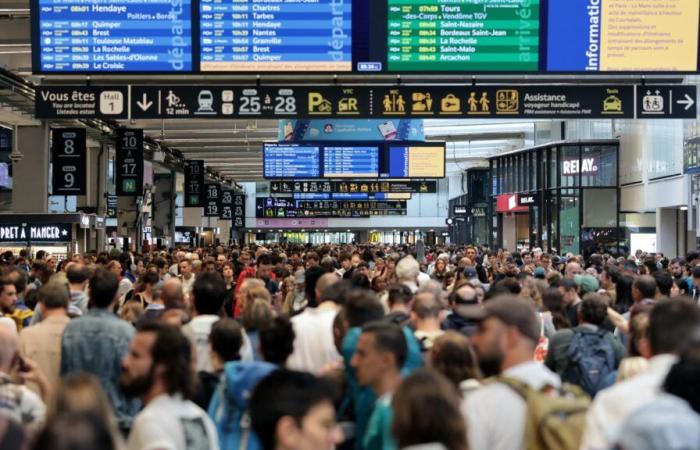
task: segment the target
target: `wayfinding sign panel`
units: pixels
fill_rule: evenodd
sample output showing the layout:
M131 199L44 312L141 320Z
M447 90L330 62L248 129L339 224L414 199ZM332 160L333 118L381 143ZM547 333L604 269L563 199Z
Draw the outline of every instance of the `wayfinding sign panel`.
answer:
M137 196L141 195L143 191L144 175L143 130L139 129L125 129L121 128L117 130L116 151L116 192L117 196Z
M72 119L91 118L124 119L128 118L128 86L106 86L102 87L84 86L38 86L35 91L35 116L40 119Z
M204 205L204 160L187 160L185 163L185 184L184 188L185 194L185 207L200 207Z
M233 227L239 230L245 228L246 224L246 215L245 211L246 203L246 195L243 193L236 193L233 198L234 203L233 214Z
M250 87L208 86L147 86L97 87L39 86L36 91L36 118L43 119L131 118L135 119L216 118L324 119L333 118L401 119L406 118L474 118L567 119L645 118L653 117L667 119L692 117L698 92L695 86L675 86L591 85L575 86L553 85L421 85L344 87L340 86L262 86ZM659 112L659 101L650 97L664 97L664 114L650 114ZM367 171L373 171L371 155L366 152L364 159L368 164Z
M205 193L204 216L207 217L219 217L221 209L221 194L220 185L216 184L205 184Z
M52 129L51 137L52 171L52 181L53 195L86 195L86 130L82 128L67 128L65 129Z

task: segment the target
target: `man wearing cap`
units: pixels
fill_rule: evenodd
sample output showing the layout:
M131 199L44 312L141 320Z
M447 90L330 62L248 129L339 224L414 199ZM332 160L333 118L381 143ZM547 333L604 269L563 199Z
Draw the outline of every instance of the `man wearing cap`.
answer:
M502 296L485 303L483 307L475 306L460 308L460 314L479 321L479 329L472 339L484 375L500 375L518 380L537 390L547 386L558 388L561 383L559 376L540 363L533 361L534 352L540 336L541 326L534 307L528 302L513 296ZM496 380L478 389L463 400L461 409L466 419L469 449L506 450L524 448L525 426L527 407L522 397L510 387Z

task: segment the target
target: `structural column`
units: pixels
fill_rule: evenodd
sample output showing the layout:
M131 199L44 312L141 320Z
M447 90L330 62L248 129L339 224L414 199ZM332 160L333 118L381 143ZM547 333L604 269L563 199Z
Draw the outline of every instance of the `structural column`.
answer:
M47 122L43 122L41 127L26 127L22 126L16 127L15 137L13 141L14 153L19 152L22 156L20 161L13 161L12 169L13 173L12 208L13 213L48 213L49 165L50 161L49 142L49 127Z

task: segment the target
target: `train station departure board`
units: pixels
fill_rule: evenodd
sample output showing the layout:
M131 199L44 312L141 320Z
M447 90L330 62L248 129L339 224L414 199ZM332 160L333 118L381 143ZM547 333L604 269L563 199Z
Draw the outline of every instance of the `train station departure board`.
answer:
M32 39L32 71L38 74L140 73L228 74L492 74L699 73L700 0L252 0L30 0Z
M201 71L249 72L253 71L270 72L326 71L347 72L352 71L352 2L348 0L266 0L251 1L243 0L200 0L200 45Z
M191 72L193 68L192 61L192 20L190 0L125 0L95 1L73 0L34 0L33 6L34 15L38 14L38 20L34 22L33 64L35 71L47 73L96 72Z
M498 1L410 0L388 0L387 30L388 70L392 72L411 71L458 71L467 69L471 71L538 71L539 17L539 0L502 2Z

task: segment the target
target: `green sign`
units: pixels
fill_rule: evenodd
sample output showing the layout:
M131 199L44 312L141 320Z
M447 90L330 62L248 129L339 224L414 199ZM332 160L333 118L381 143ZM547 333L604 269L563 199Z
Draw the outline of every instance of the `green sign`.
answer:
M452 0L388 0L387 62L389 71L538 71L539 61L540 0L519 0L504 2L495 2L488 0L475 0L468 2L459 2Z
M200 204L200 199L199 195L190 195L188 205L196 205Z
M122 185L122 189L124 193L135 193L136 191L136 180L134 179L124 179Z

